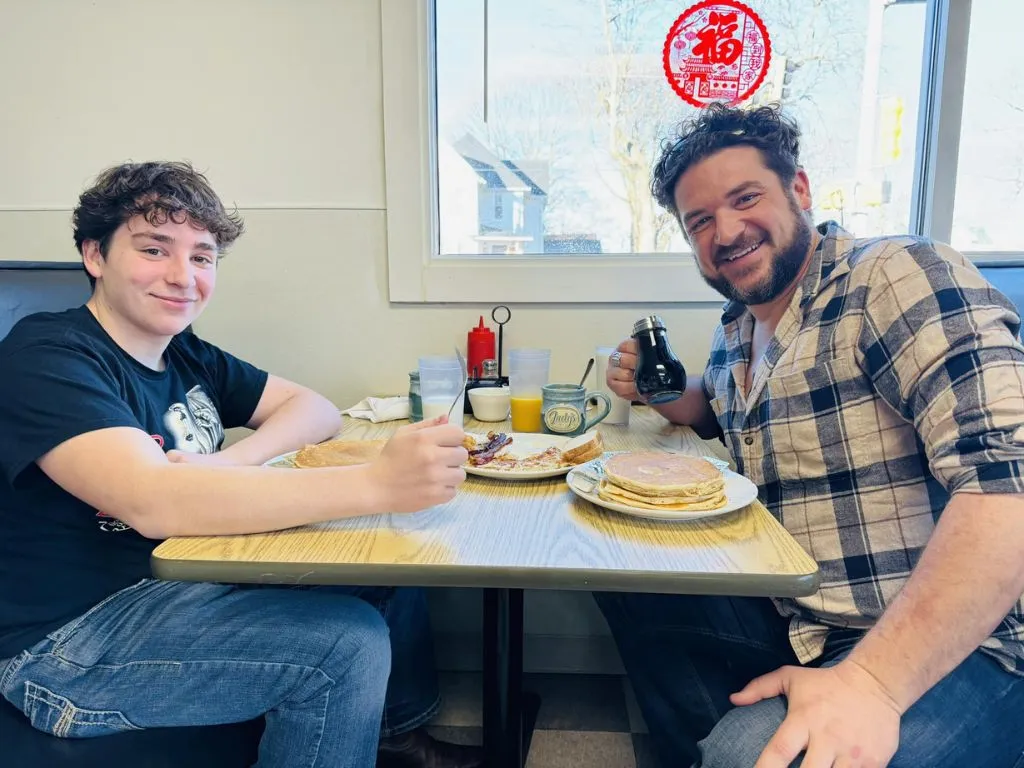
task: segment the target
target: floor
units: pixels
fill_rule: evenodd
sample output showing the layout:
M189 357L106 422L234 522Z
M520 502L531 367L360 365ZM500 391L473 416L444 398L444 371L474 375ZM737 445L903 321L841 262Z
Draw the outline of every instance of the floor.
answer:
M592 675L526 674L523 688L541 695L542 703L526 768L565 768L583 766L590 768L661 768L652 753L646 728L626 679L618 676ZM433 722L431 730L436 737L459 743L481 743L481 677L479 673L442 673L441 681L444 704L441 712Z

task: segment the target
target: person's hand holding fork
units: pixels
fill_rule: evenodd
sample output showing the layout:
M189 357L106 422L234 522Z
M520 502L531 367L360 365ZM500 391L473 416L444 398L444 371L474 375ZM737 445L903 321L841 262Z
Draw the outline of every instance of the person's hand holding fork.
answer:
M463 444L465 433L461 427L449 424L445 415L433 419L401 427L385 446L380 456L369 467L374 491L383 495L383 507L392 512L414 512L450 501L455 496L457 487L466 479L464 465L469 455Z

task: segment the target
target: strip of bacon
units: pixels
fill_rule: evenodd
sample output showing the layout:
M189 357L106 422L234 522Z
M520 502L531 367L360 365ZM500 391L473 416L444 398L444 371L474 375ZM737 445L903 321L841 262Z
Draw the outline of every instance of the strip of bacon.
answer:
M474 466L480 466L486 464L492 460L498 452L513 442L513 438L505 433L500 433L488 432L488 441L482 447L469 451L469 463Z

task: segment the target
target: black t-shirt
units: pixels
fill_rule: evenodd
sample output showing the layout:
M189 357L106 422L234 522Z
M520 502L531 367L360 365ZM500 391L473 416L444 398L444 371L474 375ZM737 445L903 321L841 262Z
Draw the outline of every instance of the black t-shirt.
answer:
M59 313L40 313L23 318L0 344L0 659L13 656L115 592L151 575L149 557L159 541L145 538L123 522L99 512L60 488L41 471L35 461L63 442L80 434L111 427L141 428L166 450L212 453L220 449L226 428L246 425L254 412L267 382L267 374L187 332L173 338L165 353L166 370L156 373L121 350L84 306ZM96 455L97 467L105 459Z

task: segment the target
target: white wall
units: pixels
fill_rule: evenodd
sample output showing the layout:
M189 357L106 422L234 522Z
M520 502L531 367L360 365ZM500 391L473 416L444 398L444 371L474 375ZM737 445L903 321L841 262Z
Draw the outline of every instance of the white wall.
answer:
M471 306L395 306L388 302L379 10L377 0L177 0L173 4L151 0L0 0L0 259L75 260L69 219L76 197L100 168L129 159L188 159L206 173L225 201L242 209L248 230L222 264L217 296L196 327L201 335L260 365L321 391L343 407L365 395L403 392L418 355L449 351L490 307ZM552 374L555 379L578 379L595 344L616 343L650 307L524 306L513 306L505 344L552 347ZM539 634L603 632L602 624L585 595L531 596L527 627ZM659 307L687 369L700 370L719 309ZM457 615L476 600L464 593L445 592L435 602L445 627L473 625Z

